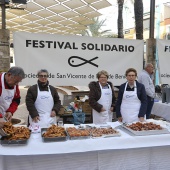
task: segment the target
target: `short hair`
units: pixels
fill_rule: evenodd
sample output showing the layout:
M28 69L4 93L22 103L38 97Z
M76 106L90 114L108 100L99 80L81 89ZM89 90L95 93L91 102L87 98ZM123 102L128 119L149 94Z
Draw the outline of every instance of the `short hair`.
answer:
M108 80L109 75L107 71L103 70L101 71L99 71L96 75L97 78L99 79L102 74L106 76Z
M23 69L22 68L17 66L14 66L12 67L6 72L9 73L13 76L18 76L22 78L23 80L25 78L25 74Z
M144 67L146 70L146 68L151 66L152 65L153 67L153 64L151 63L146 63Z
M137 72L134 68L130 68L126 70L125 75L126 76L127 76L129 72L134 72L135 74L135 76L137 76Z
M42 69L38 71L37 74L38 75L43 72L47 73L47 76L49 74L47 70L46 69Z

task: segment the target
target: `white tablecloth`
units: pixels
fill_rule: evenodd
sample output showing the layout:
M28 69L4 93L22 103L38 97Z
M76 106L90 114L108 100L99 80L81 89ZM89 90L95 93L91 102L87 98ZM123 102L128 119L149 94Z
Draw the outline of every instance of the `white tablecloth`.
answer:
M161 135L141 136L131 136L120 130L121 137L115 137L100 139L73 140L71 141L61 142L43 143L40 135L32 135L27 145L25 146L0 146L0 170L50 170L54 169L61 170L73 170L107 170L111 169L118 170L141 170L164 170L169 169L170 145L170 134ZM116 123L112 123L111 122L112 126L116 126Z
M152 114L158 116L159 116L166 119L166 120L170 121L170 103L168 104L160 102L155 102L152 109Z

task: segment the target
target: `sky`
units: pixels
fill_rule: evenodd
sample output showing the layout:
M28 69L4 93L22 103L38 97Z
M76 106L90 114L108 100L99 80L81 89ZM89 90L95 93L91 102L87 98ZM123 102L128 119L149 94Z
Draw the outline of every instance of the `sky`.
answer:
M108 2L112 4L112 6L102 9L99 12L103 15L99 18L104 19L106 19L105 26L103 27L103 31L104 30L108 29L112 31L112 32L117 34L117 21L118 13L117 0L108 0ZM131 4L130 0L124 0L125 8L123 9L123 13L124 29L126 29L134 27L134 18L133 20L134 13L133 4ZM143 0L144 11L149 11L150 9L150 0ZM155 5L163 3L170 2L170 0L155 0Z

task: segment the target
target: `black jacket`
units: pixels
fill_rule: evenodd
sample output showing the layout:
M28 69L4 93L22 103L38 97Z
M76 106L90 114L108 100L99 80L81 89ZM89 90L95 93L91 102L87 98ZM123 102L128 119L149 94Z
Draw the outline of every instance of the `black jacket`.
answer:
M37 90L37 84L36 84L32 86L28 89L26 97L26 102L27 110L28 110L31 117L33 118L37 116L39 116L39 115L36 109L34 104L37 98L38 91ZM50 85L49 86L54 102L54 105L52 111L53 109L56 113L56 115L57 115L60 109L61 105L61 100L60 102L59 96L57 92L56 88ZM48 91L48 83L45 85L41 84L38 80L38 83L40 91Z

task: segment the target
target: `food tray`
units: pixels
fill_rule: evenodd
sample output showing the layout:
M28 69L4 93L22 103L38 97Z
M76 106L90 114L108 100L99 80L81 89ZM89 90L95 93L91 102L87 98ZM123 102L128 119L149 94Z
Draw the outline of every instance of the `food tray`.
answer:
M69 139L72 140L78 140L87 139L91 138L90 133L89 136L79 136L71 137L66 129L66 132L68 136ZM84 130L83 128L82 130ZM81 130L81 129L80 128L80 130Z
M118 132L114 134L103 135L101 136L102 138L113 137L117 137L121 136L120 132Z
M77 140L88 139L92 137L90 136L82 136L76 137L72 137L68 135L69 139L72 140Z
M154 135L166 134L170 134L170 131L169 133L168 129L164 128L161 129L163 130L147 130L139 131L135 131L127 127L125 126L127 125L122 125L123 128L127 130L133 134L137 136L141 136Z
M5 137L2 137L1 140L1 145L5 146L9 145L7 146L13 145L11 146L15 145L19 146L22 145L26 145L28 141L28 139L20 140L6 140Z
M93 139L98 138L104 138L113 137L117 137L121 136L120 132L115 129L112 130L116 131L116 133L110 134L104 134L101 136L93 136L93 133L91 133L92 138L95 138ZM102 128L103 128L103 127L102 126Z
M45 133L46 132L48 128L41 128L41 134L42 138L43 142L55 142L66 141L68 138L67 134L65 131L66 136L64 137L44 137L42 136L44 132Z

